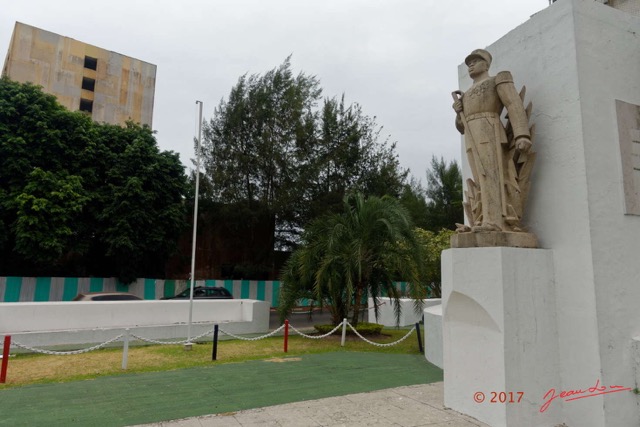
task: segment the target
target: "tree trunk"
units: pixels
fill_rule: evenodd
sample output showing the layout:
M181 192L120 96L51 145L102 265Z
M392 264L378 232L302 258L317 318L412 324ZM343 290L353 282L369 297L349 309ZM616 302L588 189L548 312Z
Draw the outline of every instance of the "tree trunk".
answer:
M363 291L363 285L361 281L357 286L354 298L354 306L353 304L354 309L351 323L354 328L357 326L359 319L359 315L361 306L361 302Z

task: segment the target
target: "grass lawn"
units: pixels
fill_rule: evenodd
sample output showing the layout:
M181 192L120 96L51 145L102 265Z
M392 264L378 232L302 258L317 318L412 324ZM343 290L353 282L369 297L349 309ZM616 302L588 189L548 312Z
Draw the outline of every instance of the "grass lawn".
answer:
M367 343L356 337L348 336L344 347L341 347L341 339L339 335L316 340L295 335L289 336L288 354L283 352L283 337L273 337L254 341L232 340L221 340L218 344L217 361L211 361L212 347L211 342L194 345L191 351L186 351L182 345L130 346L128 360L128 370L122 370L122 348L103 349L77 355L16 354L10 357L6 383L0 385L0 390L34 384L59 383L132 373L171 371L180 369L242 362L252 360L271 359L276 360L303 355L333 352L367 352L420 355L415 331L407 339L396 345L388 347L378 347ZM380 343L394 342L406 335L409 329L384 329L381 336L368 338L372 341Z

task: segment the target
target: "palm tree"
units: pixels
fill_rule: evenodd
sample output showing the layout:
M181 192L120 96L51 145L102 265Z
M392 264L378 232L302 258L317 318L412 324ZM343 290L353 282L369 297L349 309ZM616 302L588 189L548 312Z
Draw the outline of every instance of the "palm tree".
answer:
M425 259L408 212L397 200L388 196L366 198L360 194L346 196L343 201L345 212L321 217L309 226L303 235L303 245L292 254L281 276L282 287L280 313L283 317L289 314L297 299L311 291L314 298L322 304L328 302L332 315L333 324L337 324L350 315L352 325L357 325L359 314L363 305L363 300L368 294L375 298L385 293L396 300L394 306L397 322L400 318L399 292L393 282L400 280L409 281L408 295L416 300L415 309L421 309L421 299L426 297L426 283L424 271ZM378 315L377 305L374 312Z
M437 232L444 228L452 230L456 230L456 223L464 223L463 194L463 181L461 171L456 161L454 160L447 164L443 158L438 159L433 155L431 162L431 169L427 171L427 186L425 194L428 199L426 209L426 229Z

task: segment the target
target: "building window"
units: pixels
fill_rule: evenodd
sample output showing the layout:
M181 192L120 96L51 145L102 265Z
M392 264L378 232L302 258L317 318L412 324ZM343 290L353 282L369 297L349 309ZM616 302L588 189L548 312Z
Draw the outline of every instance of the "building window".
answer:
M90 56L85 56L84 63L84 67L88 69L95 70L97 69L97 58L89 57Z
M93 105L93 101L82 98L81 97L79 110L85 112L91 113L92 111Z
M83 77L82 85L82 89L86 90L91 91L93 92L95 89L95 79L90 78L86 77Z

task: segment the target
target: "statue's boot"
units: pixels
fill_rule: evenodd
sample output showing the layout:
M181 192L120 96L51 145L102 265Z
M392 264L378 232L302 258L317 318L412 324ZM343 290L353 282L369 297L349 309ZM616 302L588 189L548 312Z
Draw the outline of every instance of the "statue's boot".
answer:
M471 231L476 232L499 231L503 231L502 230L498 225L491 223L484 223L481 225L472 227Z

